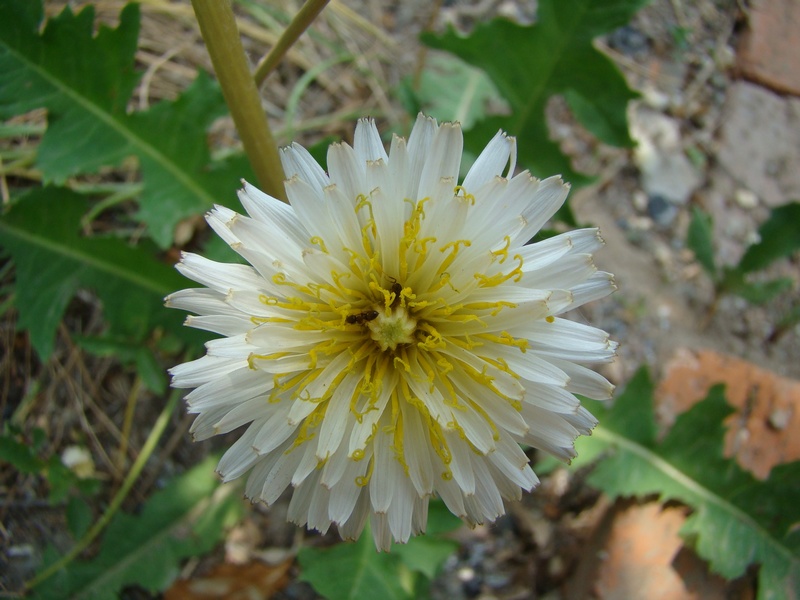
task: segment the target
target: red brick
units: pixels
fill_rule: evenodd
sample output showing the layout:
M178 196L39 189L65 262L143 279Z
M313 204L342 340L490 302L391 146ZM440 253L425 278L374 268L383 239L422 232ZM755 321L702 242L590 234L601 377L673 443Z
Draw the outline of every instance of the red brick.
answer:
M726 385L726 400L738 410L727 421L728 430L725 442L726 455L735 456L740 465L763 479L775 465L800 459L800 394L800 381L784 378L744 360L707 350L693 351L681 348L668 363L664 378L656 390L656 400L659 411L667 423L706 396L709 389L718 382Z
M726 596L726 582L719 577L709 574L706 565L693 554L683 551L683 542L678 533L686 518L686 510L678 507L663 507L657 503L650 503L640 506L632 505L616 515L604 549L605 562L598 571L596 594L601 600L623 600L653 598L664 600L723 600Z
M800 29L800 3L796 0L753 0L749 14L749 26L742 40L738 57L739 67L745 77L782 93L800 95Z

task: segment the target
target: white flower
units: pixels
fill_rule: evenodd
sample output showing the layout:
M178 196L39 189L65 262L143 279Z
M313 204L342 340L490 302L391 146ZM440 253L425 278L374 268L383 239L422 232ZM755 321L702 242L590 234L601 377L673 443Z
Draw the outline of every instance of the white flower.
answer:
M574 438L590 432L596 422L572 394L608 399L613 386L583 365L610 361L617 345L603 331L556 316L615 290L611 275L596 270L590 254L603 245L596 229L582 229L525 245L565 201L569 188L556 176L541 181L524 172L515 176L515 140L501 132L494 137L458 186L463 141L460 126L419 116L408 140L395 136L388 155L373 121L361 120L356 127L354 146L335 144L328 149L328 175L303 147L295 144L282 152L289 206L245 183L238 195L249 217L218 205L207 217L210 226L252 266L217 263L187 252L177 269L204 287L172 293L166 305L194 312L186 324L225 336L208 343L206 356L171 369L173 387L195 388L187 397L189 412L198 414L191 431L200 440L247 426L218 464L225 482L248 473L246 496L272 504L289 485L294 487L288 514L293 522L324 532L335 522L343 538L357 538L369 516L377 548L384 549L425 530L429 498L439 495L452 512L472 524L492 521L504 513L503 498L516 499L539 483L518 443L545 450L566 461L574 456Z

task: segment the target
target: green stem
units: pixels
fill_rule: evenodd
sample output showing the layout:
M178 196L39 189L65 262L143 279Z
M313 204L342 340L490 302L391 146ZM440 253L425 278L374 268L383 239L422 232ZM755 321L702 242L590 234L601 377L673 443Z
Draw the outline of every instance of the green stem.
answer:
M330 0L307 0L288 26L275 45L263 59L257 65L254 76L256 86L260 87L268 75L278 64L288 51L326 6Z
M167 403L162 410L131 469L103 515L66 555L39 573L25 584L26 589L32 589L62 569L76 558L101 532L108 524L116 513L127 496L131 488L138 478L144 466L156 447L167 425L181 395L181 390L174 390L170 395Z
M277 148L272 136L256 85L252 77L236 24L230 0L192 0L193 8L227 104L261 188L270 195L285 201L286 197L283 185L284 175Z

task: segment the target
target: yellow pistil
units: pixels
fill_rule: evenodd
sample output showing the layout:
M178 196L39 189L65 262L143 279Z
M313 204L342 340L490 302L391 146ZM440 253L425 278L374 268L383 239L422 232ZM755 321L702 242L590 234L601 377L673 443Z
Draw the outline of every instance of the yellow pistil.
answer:
M412 343L414 340L413 335L416 329L417 323L402 306L387 312L380 311L377 317L368 323L372 338L383 351L396 349L398 345Z

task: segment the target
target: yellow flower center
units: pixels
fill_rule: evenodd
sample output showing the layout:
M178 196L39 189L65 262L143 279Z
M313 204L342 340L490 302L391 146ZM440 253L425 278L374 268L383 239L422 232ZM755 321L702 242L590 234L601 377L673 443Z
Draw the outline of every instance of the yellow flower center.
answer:
M380 347L382 351L395 350L398 345L412 343L417 322L407 312L402 306L394 309L389 309L385 311L378 311L377 317L368 323L372 338Z

